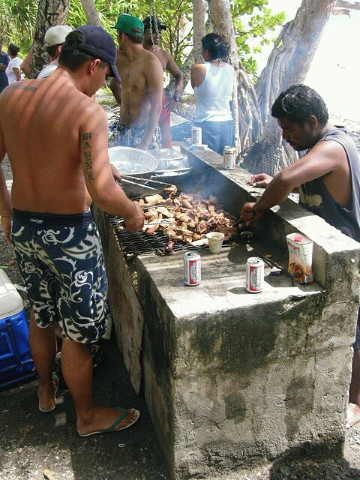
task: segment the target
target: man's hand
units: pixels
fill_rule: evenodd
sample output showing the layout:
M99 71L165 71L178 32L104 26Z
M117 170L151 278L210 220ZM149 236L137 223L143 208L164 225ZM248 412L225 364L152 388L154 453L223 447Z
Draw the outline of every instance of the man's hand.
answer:
M132 214L127 217L124 217L124 224L126 231L133 232L141 230L144 225L144 214L138 202L134 201L133 204L134 208Z
M248 184L252 186L266 188L272 180L274 178L269 175L264 173L260 173L262 174L256 174L251 176L247 182Z
M114 165L110 163L112 174L115 180L116 181L120 183L121 183L122 179L120 172L117 169Z
M166 104L164 106L164 110L167 112L171 112L176 104L177 103L174 99L173 97L169 98L168 97Z
M240 217L245 220L247 226L251 225L254 221L256 221L262 217L264 212L260 210L255 209L256 202L247 202L242 206L240 214Z
M11 229L11 217L9 216L1 216L1 222L2 228L6 237L7 241L11 244L11 235L10 237Z

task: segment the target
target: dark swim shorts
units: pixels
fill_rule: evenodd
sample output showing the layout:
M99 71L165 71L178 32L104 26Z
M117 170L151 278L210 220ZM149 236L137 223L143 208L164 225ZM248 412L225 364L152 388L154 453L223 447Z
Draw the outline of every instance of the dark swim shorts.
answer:
M36 324L41 328L46 328L58 321L64 336L79 343L92 343L98 341L105 333L109 317L109 309L107 299L107 281L100 239L97 229L90 211L80 214L63 215L59 214L44 214L20 211L13 209L11 236L16 257L35 316Z

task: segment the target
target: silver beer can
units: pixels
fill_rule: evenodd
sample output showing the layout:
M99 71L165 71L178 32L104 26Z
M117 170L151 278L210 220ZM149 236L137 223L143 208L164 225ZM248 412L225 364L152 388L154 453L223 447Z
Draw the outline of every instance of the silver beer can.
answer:
M223 160L224 168L227 169L234 169L235 167L236 155L236 151L235 147L227 146L225 146L223 152Z
M202 145L202 131L201 127L193 126L191 130L191 143L194 145Z
M257 257L251 257L247 259L246 268L246 290L251 293L259 293L263 290L264 276L264 263L262 259Z
M199 254L195 252L186 252L184 255L184 281L185 285L190 286L196 286L200 284L201 280L201 258Z

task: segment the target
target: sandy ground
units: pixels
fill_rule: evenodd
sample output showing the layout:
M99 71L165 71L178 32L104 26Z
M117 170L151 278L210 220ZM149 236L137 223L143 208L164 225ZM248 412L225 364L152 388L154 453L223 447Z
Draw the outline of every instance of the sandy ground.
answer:
M106 406L116 406L135 407L141 410L142 416L137 425L126 431L83 439L77 436L75 428L75 413L69 392L60 388L59 396L60 402L55 411L49 414L41 414L37 408L35 381L0 391L0 480L40 480L46 478L50 480L170 480L145 403L144 399L137 397L132 389L115 341L111 341L105 346L103 362L95 369L94 388L96 399ZM360 424L347 432L343 459L304 459L297 460L279 459L273 464L265 465L249 472L241 472L226 479L249 480L360 480ZM0 268L4 269L14 284L22 285L22 280L14 261L12 250L6 241L0 227ZM337 124L345 124L354 131L355 140L360 141L360 125L341 119L335 119ZM10 186L12 176L9 164L5 159L3 166ZM23 295L26 307L26 297Z

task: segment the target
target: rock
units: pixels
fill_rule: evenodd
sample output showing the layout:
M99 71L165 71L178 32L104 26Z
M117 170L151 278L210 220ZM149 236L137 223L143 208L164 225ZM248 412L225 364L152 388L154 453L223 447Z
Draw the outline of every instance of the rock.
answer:
M44 479L47 480L59 480L55 473L50 470L44 469L43 471Z

